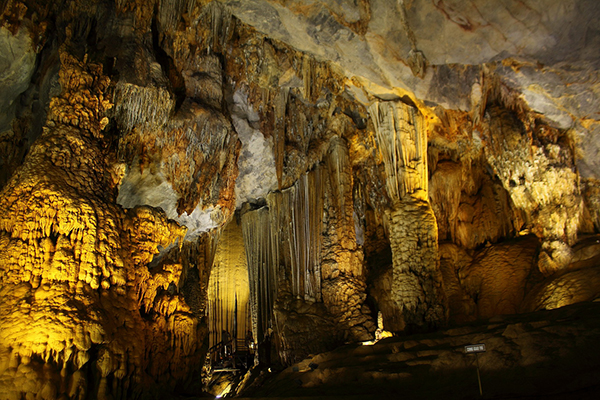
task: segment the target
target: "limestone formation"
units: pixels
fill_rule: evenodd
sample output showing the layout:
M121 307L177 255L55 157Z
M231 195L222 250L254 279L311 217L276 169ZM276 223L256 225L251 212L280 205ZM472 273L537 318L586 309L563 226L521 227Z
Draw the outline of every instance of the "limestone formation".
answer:
M387 327L392 330L412 329L416 327L434 327L446 321L446 307L438 263L438 245L436 220L428 200L427 133L424 119L416 108L401 102L374 103L370 111L375 127L379 147L382 154L385 167L387 192L393 204L389 214L390 226L389 234L394 264L391 291L391 297L396 303L401 315L387 315L389 323Z
M232 219L223 230L219 237L210 272L210 278L208 290L206 294L208 298L207 313L209 321L209 329L210 333L209 344L211 348L227 339L222 336L226 332L235 343L231 346L237 346L239 341L245 340L248 331L252 331L251 319L249 274L242 230L236 219ZM218 357L216 349L209 356Z
M44 398L106 396L125 398L130 390L138 396L159 384L172 387L189 373L188 361L197 357L198 344L203 342L203 331L182 298L165 290L180 278L181 264L165 264L150 272L147 267L159 247L183 240L186 228L166 219L163 211L147 207L137 208L125 213L115 204L117 179L110 172L110 159L103 130L108 121L104 113L113 105L104 96L109 83L100 65L72 57L66 44L61 50L60 82L63 93L51 101L49 117L41 137L32 148L23 165L4 188L2 197L1 244L3 305L1 309L2 397L15 398L37 393ZM174 346L166 354L161 350L160 341ZM151 383L146 390L137 383L142 381ZM151 318L141 318L142 312Z
M256 346L256 365L242 385L259 385L271 372L307 358L328 363L332 359L313 357L349 342L372 342L385 336L442 330L451 337L462 324L517 318L536 320L531 329L564 329L536 316L576 303L594 301L600 294L598 232L600 228L600 137L598 57L600 4L593 0L525 0L517 2L401 0L230 0L74 1L5 0L0 11L0 399L144 399L199 395L215 361L228 372L211 390L233 391L241 379L220 342L232 336L234 352L245 347L240 341L249 336ZM524 347L515 365L505 362L513 356L490 357L490 371L540 362L534 340L519 338L523 327L517 324L489 339L513 355L508 339ZM428 347L423 354L410 354L411 341L404 341L403 352L384 362L401 362L406 370L439 355L439 372L447 365L462 366L454 353L442 354ZM356 367L349 376L408 383L405 373L381 374ZM331 380L319 371L311 385Z

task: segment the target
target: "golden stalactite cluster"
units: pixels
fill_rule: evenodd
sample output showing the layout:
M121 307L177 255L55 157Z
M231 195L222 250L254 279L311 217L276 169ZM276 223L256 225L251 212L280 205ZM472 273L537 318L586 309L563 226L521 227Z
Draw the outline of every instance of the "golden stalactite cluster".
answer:
M437 161L430 179L430 197L437 221L440 240L450 240L467 249L472 249L488 241L495 242L514 233L515 229L520 229L522 216L518 211L512 208L509 194L505 191L503 187L480 169L481 158L472 162L466 160L454 161L445 159Z
M61 65L57 80L63 92L49 101L48 121L22 166L3 189L0 203L0 398L18 399L36 394L42 399L143 397L159 385L172 389L189 377L203 360L209 336L204 314L208 311L215 334L232 326L236 301L242 309L236 322L243 334L251 312L255 340L275 332L273 339L284 362L352 340L369 340L376 328L366 301L367 275L373 278L386 328L396 331L439 327L449 317L459 322L505 313L568 304L588 281L596 282L599 276L586 270L597 255L577 260L571 247L575 243L584 207L568 135L547 125L487 69L478 88L482 97L471 113L430 108L402 88L384 89L358 77L346 78L330 64L263 35L239 21L221 1L172 0L135 2L68 2L63 20L80 17L83 22L66 27L66 42L58 52ZM211 302L206 300L218 228L203 236L210 244L183 243L187 229L168 219L164 210L143 206L124 211L115 203L121 177L138 167L176 193L177 214L219 209L210 216L214 225L222 227L235 213L235 187L241 143L233 126L232 93L248 96L247 125L272 142L279 190L265 195L263 207L245 212L233 239L227 232L216 253L217 268L210 285ZM94 49L119 80L112 85L100 66L71 46L75 36L88 47L119 37L127 43L110 50ZM344 25L363 35L371 17L368 0L357 1L360 21ZM23 4L9 0L8 14L2 16L5 26L12 27L29 12ZM494 243L530 232L545 240L539 260L534 236L505 245ZM116 131L121 131L118 153L103 133L111 117ZM362 90L368 109L351 98L350 84ZM382 260L393 265L383 272L369 270L385 251ZM598 204L598 188L590 182L586 202ZM100 10L113 19L104 28L95 18ZM426 64L415 47L412 54L418 68ZM247 276L250 293L236 290ZM222 272L234 262L239 267L233 274ZM111 165L116 154L124 164ZM234 253L237 261L223 260Z
M99 65L76 59L62 46L60 78L62 94L51 101L51 113L39 139L31 149L25 161L3 189L0 199L0 380L0 397L14 399L35 395L43 399L97 397L127 398L130 392L137 398L159 381L164 381L171 387L188 375L192 365L203 357L202 345L206 332L198 317L191 312L184 299L176 290L182 271L181 263L169 262L150 270L147 266L158 252L159 246L166 247L177 241L182 242L186 229L167 219L164 211L147 207L136 208L125 213L116 203L115 180L111 175L102 130L106 124L105 112L111 105L106 94L109 81ZM156 345L166 343L167 351Z
M95 137L99 137L102 131L108 123L108 119L105 114L113 105L107 97L106 92L110 82L109 78L102 73L102 66L98 64L88 63L85 56L83 61L78 60L64 49L59 53L62 67L59 73L59 82L62 88L61 96L53 98L50 103L49 121L65 124L89 131Z
M591 220L585 221L589 199L587 182L578 179L571 133L548 125L543 116L531 111L523 100L489 71L484 71L482 97L471 113L436 109L440 117L429 143L430 198L437 221L441 246L441 266L451 319L458 322L481 317L547 308L553 308L594 297L582 283L585 279L594 288L598 277L592 268L578 266L575 260L576 248L593 229Z
M382 102L376 101L368 109L375 128L378 147L382 155L386 173L386 181L388 194L393 203L409 199L427 200L428 192L427 145L428 132L424 118L417 108L399 101L391 102Z
M158 246L166 247L172 243L178 242L181 247L187 228L178 224L174 221L167 219L165 212L161 209L145 206L140 206L127 210L127 217L124 222L123 227L123 233L127 238L131 247L135 249L131 256L135 266L140 267L147 265L151 262L154 256L159 253Z
M44 398L56 398L61 393L75 394L86 390L83 382L92 348L103 343L114 334L118 323L100 302L102 297L111 296L98 290L116 287L116 293L126 290L128 262L121 251L120 234L121 216L117 208L107 203L111 189L104 175L105 161L98 147L99 123L103 117L101 109L87 110L89 118L77 127L72 122L79 117L67 118L69 112L79 112L66 101L53 103L53 111L64 118L49 123L23 165L4 188L0 202L1 279L3 290L0 324L0 345L6 368L1 372L5 382L3 397L18 398L27 393L43 393ZM91 73L101 74L101 69L64 56L64 70L63 77L73 76L72 85L65 83L63 99L71 98L68 91L92 93L96 82L106 89L107 79ZM113 358L115 371L126 367L128 361L116 343L110 351L120 362ZM132 308L123 302L116 307ZM93 134L81 127L93 129ZM61 368L66 372L60 378ZM43 364L52 365L49 370Z
M128 13L133 14L133 25L135 29L144 32L149 28L155 9L158 0L142 1L115 0L116 12L125 14Z
M53 121L44 129L41 140L32 147L25 164L12 178L4 189L1 205L0 229L10 235L9 247L15 246L14 240L21 240L28 245L14 247L12 258L17 267L11 268L12 261L6 261L4 270L15 272L26 265L33 269L31 277L33 285L37 285L50 274L56 274L59 279L74 283L81 279L94 288L115 284L124 281L123 262L118 252L118 233L113 230L119 225L114 206L110 209L103 205L111 196L105 189L112 189L105 172L106 162L94 136L100 136L99 125L104 118L103 109L111 104L105 100L100 107L97 102L104 97L99 91L105 90L109 79L103 76L101 67L94 64L88 65L76 60L71 56L63 55L63 77L72 76L71 84L64 82L63 99L71 98L75 94L96 92L98 96L92 96L88 104L96 107L85 114L92 117L83 122L81 127L75 127L70 123L79 118L68 113L75 112L68 101L53 103L53 113L64 116L65 123ZM50 262L28 263L26 253L36 251L34 258L41 261L44 253L57 253L60 258L63 253L71 268L57 268ZM101 88L94 89L95 83L100 83Z

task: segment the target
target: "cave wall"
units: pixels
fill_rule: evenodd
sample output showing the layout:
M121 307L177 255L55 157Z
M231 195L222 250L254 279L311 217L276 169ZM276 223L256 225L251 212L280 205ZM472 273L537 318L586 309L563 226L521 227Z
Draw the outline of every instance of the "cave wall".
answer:
M93 394L103 398L108 392L117 397L140 396L142 382L159 382L172 386L187 375L200 355L202 328L181 296L168 290L169 285L179 280L182 267L177 263L164 263L151 271L146 267L159 247L182 241L187 229L168 219L162 210L143 206L124 211L116 203L116 179L107 163L107 144L109 140L102 131L108 122L104 112L113 105L104 97L110 81L99 64L78 60L70 54L69 47L73 44L68 36L60 51L60 73L61 95L51 100L49 116L42 134L30 150L22 166L5 185L2 198L2 289L3 293L1 350L3 355L2 396L8 398L20 398L23 393L37 393L45 398L64 396L84 398Z
M530 1L500 5L477 1L478 12L459 1L243 1L158 0L147 2L103 1L46 3L10 0L3 2L0 29L0 126L0 394L10 399L35 394L43 398L148 398L185 387L198 377L210 341L209 330L232 329L232 291L226 289L230 269L247 265L249 325L259 346L259 362L291 363L346 342L372 340L379 311L386 330L412 332L504 314L552 308L596 298L599 294L597 233L600 226L600 184L598 180L597 56L598 31L593 21L600 13L594 1L549 2ZM222 237L236 217L240 224L234 239ZM234 265L222 259L237 242Z

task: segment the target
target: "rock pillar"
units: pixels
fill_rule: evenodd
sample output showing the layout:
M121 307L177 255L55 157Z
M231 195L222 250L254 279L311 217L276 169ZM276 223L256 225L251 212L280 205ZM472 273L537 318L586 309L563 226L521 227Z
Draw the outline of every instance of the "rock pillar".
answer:
M446 308L439 265L437 237L437 223L428 198L427 139L424 119L416 108L399 101L376 102L370 107L369 111L375 126L377 143L384 161L386 176L386 188L393 207L388 211L389 233L393 259L393 273L390 297L396 307L396 311L384 317L386 329L395 331L432 328L446 321Z

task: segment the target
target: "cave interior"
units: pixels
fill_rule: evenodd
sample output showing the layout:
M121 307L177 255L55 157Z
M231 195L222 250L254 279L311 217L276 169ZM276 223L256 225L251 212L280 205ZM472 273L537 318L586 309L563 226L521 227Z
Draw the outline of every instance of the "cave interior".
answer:
M0 0L0 400L256 398L366 398L455 399L494 398L595 399L600 395L600 6L596 0L450 1L446 0Z

